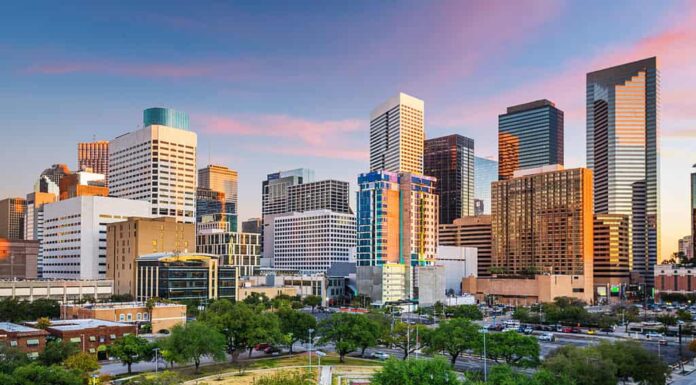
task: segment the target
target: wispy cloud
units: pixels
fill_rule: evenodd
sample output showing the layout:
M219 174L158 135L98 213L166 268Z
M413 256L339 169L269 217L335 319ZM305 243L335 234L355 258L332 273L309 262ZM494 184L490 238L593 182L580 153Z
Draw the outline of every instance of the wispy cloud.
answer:
M367 159L367 152L363 150L365 146L363 138L366 131L365 121L356 119L336 120L311 120L283 115L245 115L234 117L211 115L199 115L194 118L201 126L200 132L210 135L236 136L263 140L263 144L255 144L255 149L281 154L309 156L338 159L361 160Z

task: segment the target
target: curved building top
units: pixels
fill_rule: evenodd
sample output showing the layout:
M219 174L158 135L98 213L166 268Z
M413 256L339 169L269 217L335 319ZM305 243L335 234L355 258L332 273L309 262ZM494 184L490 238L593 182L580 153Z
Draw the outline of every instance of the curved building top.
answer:
M187 113L167 108L155 107L144 110L143 119L143 128L152 125L160 125L189 130L189 117Z

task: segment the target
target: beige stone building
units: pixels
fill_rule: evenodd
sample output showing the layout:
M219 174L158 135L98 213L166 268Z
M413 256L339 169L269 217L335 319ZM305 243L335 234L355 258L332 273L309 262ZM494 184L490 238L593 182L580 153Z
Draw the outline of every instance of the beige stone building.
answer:
M176 222L174 218L168 217L160 218L131 218L127 221L108 224L107 229L107 279L114 280L114 294L135 294L135 278L136 258L143 255L167 252L183 252L195 250L195 224Z
M171 303L156 303L149 310L144 302L129 302L127 303L102 303L78 305L76 304L67 304L61 306L61 319L95 319L107 321L137 324L150 322L152 326L151 330L156 333L165 330L169 331L172 328L177 325L186 323L186 305Z
M593 297L592 292L585 291L585 280L584 276L562 275L537 275L533 277L496 278L496 277L485 278L467 277L462 280L462 290L475 296L477 301L484 302L498 303L516 306L522 306L537 303L551 302L558 297L574 297L591 304Z

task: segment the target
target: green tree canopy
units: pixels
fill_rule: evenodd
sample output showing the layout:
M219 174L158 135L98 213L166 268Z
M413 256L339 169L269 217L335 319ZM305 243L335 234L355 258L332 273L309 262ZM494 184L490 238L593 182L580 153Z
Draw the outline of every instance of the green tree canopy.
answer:
M359 346L359 342L363 331L359 329L364 324L360 317L366 317L360 314L338 313L334 313L328 318L320 322L318 326L320 338L320 343L324 344L329 342L335 344L335 349L339 356L341 362L344 362L346 355L356 350Z
M178 325L172 328L171 335L167 338L171 338L171 343L166 344L168 350L171 349L175 358L179 362L193 362L195 367L195 371L198 372L202 358L207 356L212 358L217 361L222 361L225 357L225 338L221 333L202 322L197 321L193 321L182 325Z
M14 370L12 376L17 385L83 385L83 379L78 371L69 370L59 366L44 366L37 363L33 363L28 365L22 366Z
M79 350L76 344L58 340L53 340L47 342L44 350L39 355L38 360L44 365L48 366L61 363L70 356L76 354Z
M63 366L68 369L76 371L82 374L82 378L87 378L87 376L100 368L99 364L95 355L88 353L84 352L80 352L70 356L63 362Z
M435 352L445 351L450 357L450 362L453 367L456 362L457 358L463 353L469 350L472 350L478 347L480 338L479 326L464 318L455 318L450 320L441 322L438 327L431 332L426 334L426 340L429 347L428 351Z
M123 364L127 366L129 375L132 373L132 364L152 358L152 347L146 339L130 334L116 340L107 348L110 356L118 358Z
M424 326L419 324L411 325L405 322L397 321L394 325L393 331L391 332L389 342L401 350L403 354L403 359L406 360L410 354L419 348L419 337L424 337L426 340L428 331Z
M509 365L528 367L534 367L539 365L539 361L540 349L538 341L533 337L525 336L513 331L498 333L487 334L486 349L487 356L497 362L504 362ZM483 343L476 346L481 353Z
M543 367L553 374L560 375L566 375L573 379L577 384L588 385L616 385L618 381L616 374L617 368L613 362L608 360L604 360L597 350L593 349L584 349L571 345L567 345L557 349L548 356L543 363Z
M306 306L310 306L313 313L317 306L320 306L322 302L322 298L320 296L312 295L308 295L310 296L306 296L303 300L303 304Z
M290 353L292 353L293 344L300 340L306 344L309 340L309 330L312 329L317 330L317 323L315 317L309 314L290 308L282 308L277 312L280 324L280 331L288 340Z
M451 317L460 318L464 318L472 320L483 320L483 315L478 306L474 305L459 305L457 306L450 306L446 308L446 314Z
M446 360L435 358L431 360L398 360L390 357L385 363L384 367L378 372L374 374L371 383L373 385L421 385L425 384L432 385L461 385L457 375L450 367Z

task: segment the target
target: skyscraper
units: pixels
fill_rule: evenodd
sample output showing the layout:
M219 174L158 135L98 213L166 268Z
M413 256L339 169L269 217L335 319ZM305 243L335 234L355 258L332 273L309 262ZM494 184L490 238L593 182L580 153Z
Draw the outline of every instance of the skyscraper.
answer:
M547 172L532 170L518 171L511 179L495 182L492 187L492 267L505 273L518 274L537 274L541 273L567 275L584 276L584 293L589 296L592 291L593 250L592 174L590 170L581 168L563 170L559 165L557 170Z
M596 213L622 214L629 215L630 225L631 251L633 271L640 273L648 286L652 286L654 266L660 258L659 210L659 113L659 74L656 57L642 60L592 72L587 74L586 108L587 114L587 163L594 175L594 207Z
M456 219L465 216L474 215L475 170L474 159L474 140L460 135L455 134L426 140L424 147L424 174L437 178L437 193L440 197L439 224L450 224Z
M82 171L90 168L91 172L106 175L108 178L108 165L109 145L109 141L98 141L94 142L84 142L78 143L78 171Z
M491 260L492 235L491 228L491 215L480 215L460 218L454 221L453 224L441 224L439 228L439 246L473 247L477 249L477 272L479 277L483 277L490 276Z
M200 187L222 192L225 194L225 200L228 202L233 202L236 209L238 206L238 172L223 166L215 165L209 165L198 170L198 187Z
M62 178L66 175L70 174L71 172L68 167L64 164L55 164L45 170L41 173L40 177L46 176L51 181L57 185L59 185Z
M491 210L491 183L498 180L498 162L493 160L488 159L476 156L474 160L475 188L474 196L476 200L481 200L483 207L482 214L490 214Z
M237 232L237 213L234 202L227 201L225 193L207 188L202 187L198 187L196 191L196 224L216 222L223 223L220 227L232 232Z
M43 268L43 249L44 245L42 241L43 240L44 220L44 205L55 202L58 198L56 194L46 192L36 191L27 195L26 201L27 205L27 209L25 217L24 234L24 239L39 241L37 257L37 276L41 279Z
M337 213L347 213L352 214L349 203L349 186L348 182L333 180L324 180L288 186L288 212L300 212L327 209Z
M370 118L370 171L410 172L418 174L423 174L424 124L424 101L403 93L399 93L372 111Z
M627 215L613 214L596 214L594 220L594 285L598 287L602 286L628 284L630 280L630 249L629 226L629 218Z
M7 198L0 201L0 238L15 240L20 240L24 239L24 227L27 203L25 199L21 198Z
M195 223L196 175L196 159L197 135L188 129L188 118L185 113L160 108L144 110L144 128L120 136L111 141L109 147L109 176L108 185L112 196L122 198L149 201L152 205L152 215L174 217L180 222ZM160 123L172 124L172 126L160 125Z
M511 178L515 170L539 167L547 165L564 164L564 143L563 138L564 128L563 111L556 108L554 103L545 99L506 108L508 113L499 115L499 179L503 180Z

